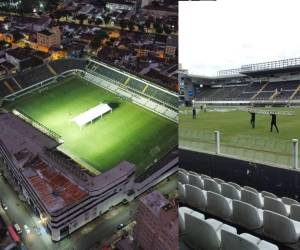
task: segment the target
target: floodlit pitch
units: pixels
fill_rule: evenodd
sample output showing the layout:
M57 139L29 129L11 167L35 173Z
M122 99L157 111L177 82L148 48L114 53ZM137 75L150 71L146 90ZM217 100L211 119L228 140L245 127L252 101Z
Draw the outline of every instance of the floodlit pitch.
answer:
M265 162L269 162L282 165L291 166L292 142L292 138L300 139L300 108L256 108L261 111L265 110L270 111L270 115L264 112L260 112L256 115L255 128L252 128L250 121L251 117L249 113L242 110L238 107L215 107L211 106L207 108L207 112L197 112L197 118L193 120L192 115L191 108L181 110L179 120L179 143L180 147L198 151L215 152L214 137L214 131L220 131L221 139L221 152L225 154L232 155L240 158ZM273 131L273 133L270 132L271 113L277 113L277 125L279 129L279 133Z
M137 165L137 175L141 174L152 164L164 155L176 145L178 140L177 133L177 124L141 107L131 103L113 94L78 77L69 77L60 82L56 85L42 91L38 91L32 94L27 95L11 104L9 108L14 108L29 116L51 130L61 136L64 142L59 148L73 158L96 173L103 172L112 168L122 160L127 160ZM100 104L98 103L104 103L111 107L113 112L90 124L81 129L78 125L70 120L83 114L88 110Z

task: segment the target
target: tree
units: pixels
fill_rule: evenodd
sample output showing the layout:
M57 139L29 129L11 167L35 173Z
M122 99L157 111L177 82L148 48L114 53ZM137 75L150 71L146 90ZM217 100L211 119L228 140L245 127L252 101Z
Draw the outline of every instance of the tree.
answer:
M37 0L22 0L20 5L20 9L21 13L32 13L33 9L37 7L38 5Z
M14 31L13 34L14 41L16 42L22 39L23 37L23 36L20 32L16 31Z
M84 14L79 14L77 17L78 21L79 19L80 24L83 24L84 20L88 17Z
M164 25L164 30L166 34L171 34L172 32L171 27L170 29L169 25Z
M98 25L103 25L103 20L102 20L98 18L95 20L95 24Z
M130 21L128 25L130 31L133 31L134 29L135 23L132 21Z
M161 25L160 24L156 22L154 25L154 30L155 28L156 32L160 34L163 33L163 29Z
M91 46L94 48L98 48L103 40L106 38L108 38L108 35L106 31L102 30L99 30L95 32L95 34L94 38L91 43Z
M46 12L50 12L56 9L56 8L59 4L60 1L58 0L49 0L45 1L45 10Z
M145 26L148 30L151 26L151 22L148 18L145 22Z
M139 31L144 32L145 31L145 27L144 24L140 24L139 26L138 24Z
M110 17L109 16L105 16L104 19L105 24L108 24L110 21Z
M128 26L128 20L123 19L119 21L121 22L119 23L121 28L124 29L126 29Z

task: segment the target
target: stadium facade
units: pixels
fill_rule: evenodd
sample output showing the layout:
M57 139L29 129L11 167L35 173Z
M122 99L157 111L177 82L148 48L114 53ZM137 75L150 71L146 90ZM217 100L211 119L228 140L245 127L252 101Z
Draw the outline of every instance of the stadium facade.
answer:
M11 185L15 187L47 228L53 241L58 241L121 202L125 199L130 201L175 172L178 164L177 148L171 149L168 154L148 168L141 176L135 177L135 165L124 160L111 169L98 175L92 174L67 155L57 149L62 142L61 137L37 122L32 121L19 112L9 112L2 108L0 115L0 166ZM94 59L84 60L69 59L50 62L50 63L28 71L19 73L6 79L1 80L0 89L2 104L8 103L32 92L44 89L62 79L74 74L131 102L177 123L178 117L177 102L178 98L176 94L139 77Z
M217 76L211 76L213 77L193 75L187 73L181 76L181 79L184 83L184 88L185 100L189 101L194 100L200 103L215 104L222 105L226 104L233 105L251 105L268 104L291 105L300 103L300 58L289 59L255 64L244 65L239 68L219 71Z

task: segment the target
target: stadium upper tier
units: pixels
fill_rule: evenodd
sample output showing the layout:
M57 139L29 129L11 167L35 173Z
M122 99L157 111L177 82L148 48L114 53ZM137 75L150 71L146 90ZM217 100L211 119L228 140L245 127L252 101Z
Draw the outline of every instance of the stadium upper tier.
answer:
M4 79L0 80L0 99L15 92L25 89L34 85L38 83L46 80L56 76L69 70L79 69L84 70L86 64L86 60L70 59L66 59L64 60L59 60L48 63L50 64L46 64L27 70L21 71L16 74Z
M178 103L178 98L176 93L172 93L169 91L163 88L144 80L144 79L140 78L122 70L114 68L109 65L103 64L99 62L91 60L86 66L86 70L90 73L104 78L109 81L111 81L115 84L119 85L124 88L126 88L143 95L148 97L154 100L172 107L177 109Z
M256 82L245 84L235 84L212 86L205 85L201 87L199 85L195 87L195 99L203 101L218 101L251 100L295 100L300 99L300 80L295 80L291 81L267 82L262 83Z

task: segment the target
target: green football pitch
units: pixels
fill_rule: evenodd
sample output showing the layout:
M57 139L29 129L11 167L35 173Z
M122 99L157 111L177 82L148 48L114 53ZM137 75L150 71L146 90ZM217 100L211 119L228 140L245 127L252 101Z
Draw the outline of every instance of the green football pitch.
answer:
M270 115L256 114L256 126L253 130L250 123L250 114L244 111L240 111L234 107L217 107L219 108L208 107L208 112L198 112L196 120L192 118L191 108L184 108L180 110L179 123L179 146L182 148L206 152L215 152L215 146L214 131L220 131L221 145L221 153L252 161L271 163L289 167L292 165L292 139L300 139L300 108L256 108L260 110L265 109L275 111L291 111L296 115L290 116L277 115L277 125L279 129L279 133L274 129L272 133L270 131L270 125L271 119Z
M11 104L8 108L15 108L56 133L61 136L64 142L58 148L80 163L91 170L95 173L107 171L123 160L126 160L136 165L136 175L140 175L154 162L158 160L178 143L177 128L177 124L141 107L131 103L109 92L78 77L73 76L63 80L54 86L25 96ZM70 120L75 117L100 103L108 103L113 109L112 113L108 113L91 123L81 128Z

